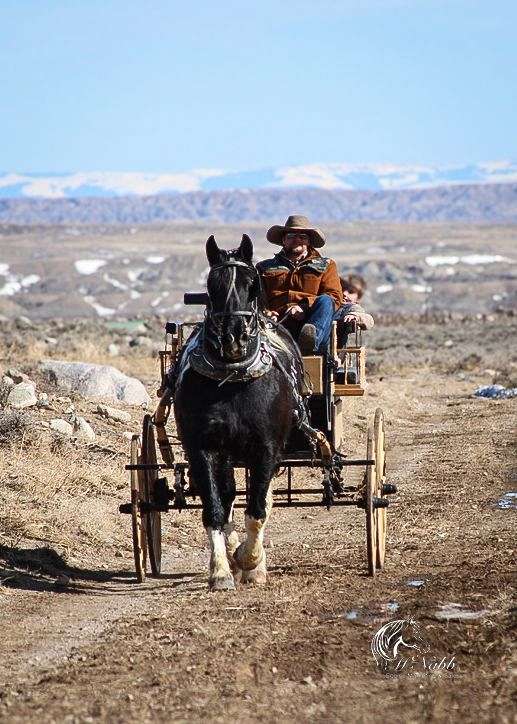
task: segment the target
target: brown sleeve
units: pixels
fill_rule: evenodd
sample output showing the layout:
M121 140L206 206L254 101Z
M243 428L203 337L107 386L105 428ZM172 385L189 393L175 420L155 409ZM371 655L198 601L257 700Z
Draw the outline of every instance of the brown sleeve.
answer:
M327 294L333 298L335 310L336 310L341 306L343 298L343 294L339 277L336 264L334 260L329 260L330 262L328 267L322 276L319 289L319 294Z

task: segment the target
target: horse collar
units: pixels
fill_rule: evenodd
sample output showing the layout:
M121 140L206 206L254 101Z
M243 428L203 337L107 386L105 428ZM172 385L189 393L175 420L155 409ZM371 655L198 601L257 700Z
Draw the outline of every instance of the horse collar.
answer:
M266 340L259 334L258 343L254 352L251 356L240 362L234 363L226 363L213 357L209 352L205 344L203 331L201 328L192 347L188 359L188 363L192 369L202 376L219 381L223 384L227 382L244 382L260 377L270 370L272 365L272 355Z

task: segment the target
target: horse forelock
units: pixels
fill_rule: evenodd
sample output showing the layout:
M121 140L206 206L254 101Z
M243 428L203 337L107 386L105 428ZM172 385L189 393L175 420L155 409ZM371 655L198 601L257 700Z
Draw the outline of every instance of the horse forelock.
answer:
M232 280L234 277L237 292L240 296L243 287L239 288L242 280L242 274L247 274L252 278L258 274L253 265L248 263L241 259L238 250L227 251L221 250L224 255L221 259L220 264L210 269L207 281L207 290L212 303L218 303L222 300L224 302ZM225 266L225 262L233 260L243 262L237 266ZM241 299L241 305L248 301Z

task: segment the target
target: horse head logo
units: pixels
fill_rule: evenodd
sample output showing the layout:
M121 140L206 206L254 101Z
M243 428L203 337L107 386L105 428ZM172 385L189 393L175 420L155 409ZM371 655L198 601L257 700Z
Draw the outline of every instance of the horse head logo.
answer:
M421 653L425 653L429 651L429 645L423 636L417 623L412 619L401 619L392 621L382 626L372 639L371 648L376 663L379 668L385 669L389 668L390 664L395 664L410 650Z

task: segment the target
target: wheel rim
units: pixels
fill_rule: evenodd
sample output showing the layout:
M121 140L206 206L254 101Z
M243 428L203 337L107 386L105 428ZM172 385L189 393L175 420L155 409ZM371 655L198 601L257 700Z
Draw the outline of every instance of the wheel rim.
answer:
M373 506L373 497L376 493L376 467L374 438L372 429L368 427L367 434L367 459L374 460L373 464L366 467L366 484L365 488L366 498L366 533L368 572L370 576L374 576L376 572L377 552L377 512Z
M144 484L143 477L139 470L130 470L131 502L132 536L136 576L139 582L144 582L146 574L147 545L145 524L146 522L140 511L140 503L145 497ZM136 465L140 463L141 459L141 441L139 435L134 435L131 441L130 456L131 465Z
M381 498L384 497L383 492L383 485L385 481L385 470L386 464L385 445L384 419L382 410L378 408L375 413L374 430L374 438L376 461L376 495ZM377 547L376 565L379 570L382 570L384 566L387 521L386 508L377 508L375 512L377 521L376 529Z
M161 514L158 510L145 513L148 552L151 571L154 576L159 576L161 569ZM154 426L150 415L145 415L143 425L142 460L145 464L156 465L157 461ZM149 469L144 471L145 475L145 491L146 501L150 503L154 503L154 495L155 481L159 477L157 469Z

